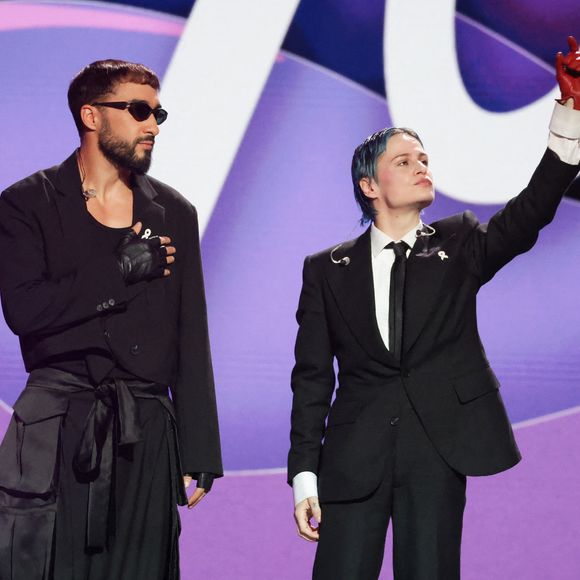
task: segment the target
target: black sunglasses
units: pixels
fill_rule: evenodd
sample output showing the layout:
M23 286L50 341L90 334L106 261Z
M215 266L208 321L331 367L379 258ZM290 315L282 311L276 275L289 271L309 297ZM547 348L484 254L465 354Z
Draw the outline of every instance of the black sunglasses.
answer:
M113 108L121 110L128 110L135 120L139 122L145 121L152 113L158 125L161 125L166 120L168 115L167 111L160 107L155 108L151 108L149 104L145 101L136 101L128 102L97 102L91 103L91 106L101 106Z

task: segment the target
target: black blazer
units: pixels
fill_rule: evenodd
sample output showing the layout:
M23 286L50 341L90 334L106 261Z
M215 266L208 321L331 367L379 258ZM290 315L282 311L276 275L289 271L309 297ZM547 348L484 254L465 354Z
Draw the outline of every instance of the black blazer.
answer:
M34 174L8 188L0 198L0 291L5 318L12 331L19 336L24 361L27 371L43 366L51 358L89 351L112 353L121 366L138 377L170 386L176 412L183 470L188 473L210 472L219 476L222 472L219 436L196 211L186 199L170 187L148 176L135 176L134 193L141 196L143 232L148 228L152 235L169 235L177 250L177 259L168 278L126 286L113 255L98 259L89 259L91 238L86 226L86 211L75 154L62 164Z
M476 296L479 288L515 256L533 247L540 229L551 221L564 192L579 168L562 162L548 149L527 188L491 218L488 224L481 224L470 211L432 223L435 235L417 239L407 263L404 311L403 355L400 364L385 347L378 329L375 314L369 229L357 239L344 243L333 258L350 257L349 266L336 265L330 258L330 249L306 258L297 317L299 328L295 349L296 363L292 373L293 405L288 474L289 482L301 471L311 471L319 475L319 491L322 502L356 499L374 491L383 473L385 432L391 418L385 393L390 387L402 385L435 447L451 467L465 475L485 475L503 471L521 459L500 394L498 381L490 367L478 334L476 316ZM337 359L340 379L335 401L330 408L335 382L333 358ZM448 258L442 260L438 253L444 251Z

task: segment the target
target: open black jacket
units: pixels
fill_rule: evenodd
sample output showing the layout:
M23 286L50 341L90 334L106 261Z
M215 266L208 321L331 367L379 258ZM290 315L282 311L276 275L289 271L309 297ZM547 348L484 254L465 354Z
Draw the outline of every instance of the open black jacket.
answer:
M113 255L97 259L88 259L91 238L86 226L86 211L75 154L62 164L34 174L8 188L0 197L0 291L5 319L13 332L19 336L24 363L28 371L42 367L53 358L88 352L111 354L121 367L140 378L170 386L176 412L182 464L185 473L222 473L219 433L210 350L196 208L175 190L148 176L135 176L135 194L141 195L143 231L150 230L150 235L169 235L177 250L177 258L170 277L126 286Z
M417 239L407 263L404 308L403 352L400 364L385 347L378 329L375 314L369 229L357 239L345 243L332 255L337 260L348 255L351 263L342 266L332 262L329 249L305 259L303 283L297 315L299 327L295 350L296 362L292 375L293 401L288 476L290 484L297 473L307 470L318 475L321 501L351 500L369 495L378 485L384 471L384 443L392 411L388 407L387 390L403 386L432 443L449 465L464 475L486 475L505 470L521 459L494 375L487 359L477 331L476 298L479 289L513 258L534 246L539 230L552 220L565 190L577 173L579 168L562 162L548 149L527 187L484 225L469 211L433 223L434 235ZM337 358L340 384L331 408L331 400L335 385L333 358Z

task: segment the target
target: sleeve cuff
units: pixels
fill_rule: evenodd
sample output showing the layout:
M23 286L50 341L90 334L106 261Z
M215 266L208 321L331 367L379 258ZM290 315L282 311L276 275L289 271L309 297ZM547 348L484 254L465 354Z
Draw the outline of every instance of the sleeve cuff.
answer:
M196 475L197 483L196 488L203 488L207 493L211 490L213 483L214 479L214 475L210 473L200 473Z
M550 125L550 131L548 141L548 148L554 152L562 162L572 165L578 165L580 162L580 111L568 107L557 102L555 106Z
M551 133L559 137L576 140L580 139L580 111L579 111L556 102L555 105L549 128Z
M294 502L295 506L308 497L318 497L317 475L311 472L304 471L299 473L293 478L292 483Z
M112 308L117 308L125 304L128 299L128 294L126 286L116 260L113 256L106 255L93 262L87 262L79 272L83 287L88 289L83 296L92 302L94 310L99 313L105 313Z

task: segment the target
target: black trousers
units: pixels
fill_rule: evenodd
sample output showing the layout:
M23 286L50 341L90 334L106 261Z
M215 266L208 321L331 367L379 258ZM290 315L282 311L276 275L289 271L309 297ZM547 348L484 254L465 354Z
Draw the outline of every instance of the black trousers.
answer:
M393 521L393 563L395 580L458 580L460 576L460 550L463 514L465 505L466 478L448 466L434 448L406 397L401 392L397 423L390 426L392 430L385 446L386 466L384 479L376 490L369 496L356 501L322 503L322 520L313 573L313 580L376 580L380 573L384 552L385 541L389 520Z
M167 572L173 546L176 505L172 503L170 463L167 452L167 415L156 399L137 400L140 421L145 427L143 440L135 445L119 448L115 458L115 492L111 502L108 547L102 551L90 551L85 546L87 523L88 483L73 467L73 460L92 401L85 392L70 397L69 411L61 427L60 479L56 513L55 539L52 578L56 580L119 580L137 578L156 580L175 579Z
M106 380L95 388L83 378L63 371L46 368L31 372L25 389L14 406L14 414L0 449L0 580L175 580L179 578L178 553L179 517L176 504L186 501L178 455L173 414L166 387L138 380ZM88 472L83 469L82 442L88 442L91 460L99 458L98 466ZM101 546L88 539L99 539L98 529L104 529Z

